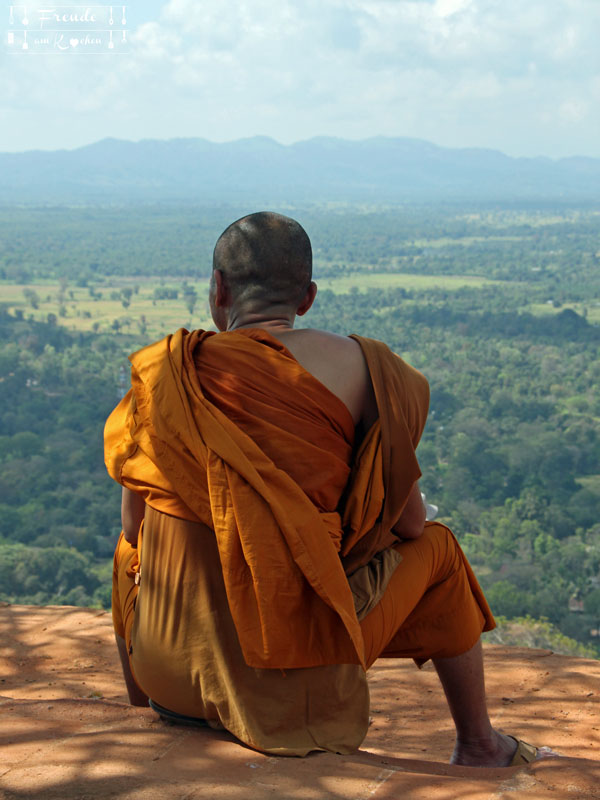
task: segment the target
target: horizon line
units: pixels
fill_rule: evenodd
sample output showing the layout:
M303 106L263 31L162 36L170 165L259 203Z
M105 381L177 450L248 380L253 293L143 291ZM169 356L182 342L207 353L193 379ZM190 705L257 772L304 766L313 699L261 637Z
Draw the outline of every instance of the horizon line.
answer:
M325 140L356 144L371 142L375 140L385 140L390 141L399 140L424 144L440 150L471 151L480 151L500 154L505 157L516 160L543 160L556 162L573 159L600 160L600 156L593 156L576 153L569 156L549 156L545 155L515 156L508 155L505 151L490 146L474 145L452 146L441 145L428 139L411 136L377 134L361 138L347 138L331 135L319 134L285 144L266 134L255 134L234 139L216 141L200 136L174 136L166 138L156 137L146 137L138 139L129 139L112 136L106 136L84 144L71 147L61 147L49 149L39 148L31 148L24 150L0 150L0 156L21 155L42 153L47 154L73 152L109 141L121 142L134 145L149 142L171 143L177 141L201 141L210 145L223 146L258 140L265 140L275 144L282 148L289 148L319 140Z

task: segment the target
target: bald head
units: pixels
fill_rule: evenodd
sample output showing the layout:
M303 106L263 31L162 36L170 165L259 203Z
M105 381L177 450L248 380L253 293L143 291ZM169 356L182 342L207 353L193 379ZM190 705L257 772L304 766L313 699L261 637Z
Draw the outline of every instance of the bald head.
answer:
M301 302L310 284L312 275L312 253L310 241L304 229L293 219L271 212L259 212L242 218L231 224L218 239L213 253L213 269L222 271L235 303L262 302L271 305L295 306Z

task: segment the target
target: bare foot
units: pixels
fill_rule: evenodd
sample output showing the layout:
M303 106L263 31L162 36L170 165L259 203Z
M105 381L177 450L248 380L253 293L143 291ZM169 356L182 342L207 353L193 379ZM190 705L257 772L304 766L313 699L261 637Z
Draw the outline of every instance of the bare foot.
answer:
M456 740L455 747L450 763L460 765L478 767L505 767L509 766L518 747L518 743L515 738L493 730L490 738L466 741ZM537 754L533 760L546 757L560 755L547 747L541 747L536 750Z

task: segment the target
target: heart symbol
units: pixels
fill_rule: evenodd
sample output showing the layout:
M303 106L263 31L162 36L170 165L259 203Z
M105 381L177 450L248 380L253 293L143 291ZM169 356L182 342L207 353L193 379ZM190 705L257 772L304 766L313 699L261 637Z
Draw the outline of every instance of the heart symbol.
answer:
M70 45L73 47L75 47L79 44L79 40L76 38L71 38L70 41Z

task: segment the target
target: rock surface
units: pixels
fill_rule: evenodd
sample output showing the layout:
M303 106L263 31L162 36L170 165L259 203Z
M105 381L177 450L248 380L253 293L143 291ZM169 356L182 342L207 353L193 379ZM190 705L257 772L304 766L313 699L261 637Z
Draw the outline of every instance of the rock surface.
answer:
M487 682L491 715L500 729L536 744L551 746L566 757L545 759L522 768L478 769L448 766L453 743L452 726L435 673L429 664L420 673L410 661L380 660L369 673L372 698L372 726L362 748L350 757L316 753L304 759L270 757L245 748L225 733L166 725L150 710L127 706L108 613L83 608L3 606L0 610L0 798L8 800L37 797L49 800L100 798L192 800L209 797L227 800L273 798L379 800L456 800L600 798L600 662L555 655L549 651L486 646Z

